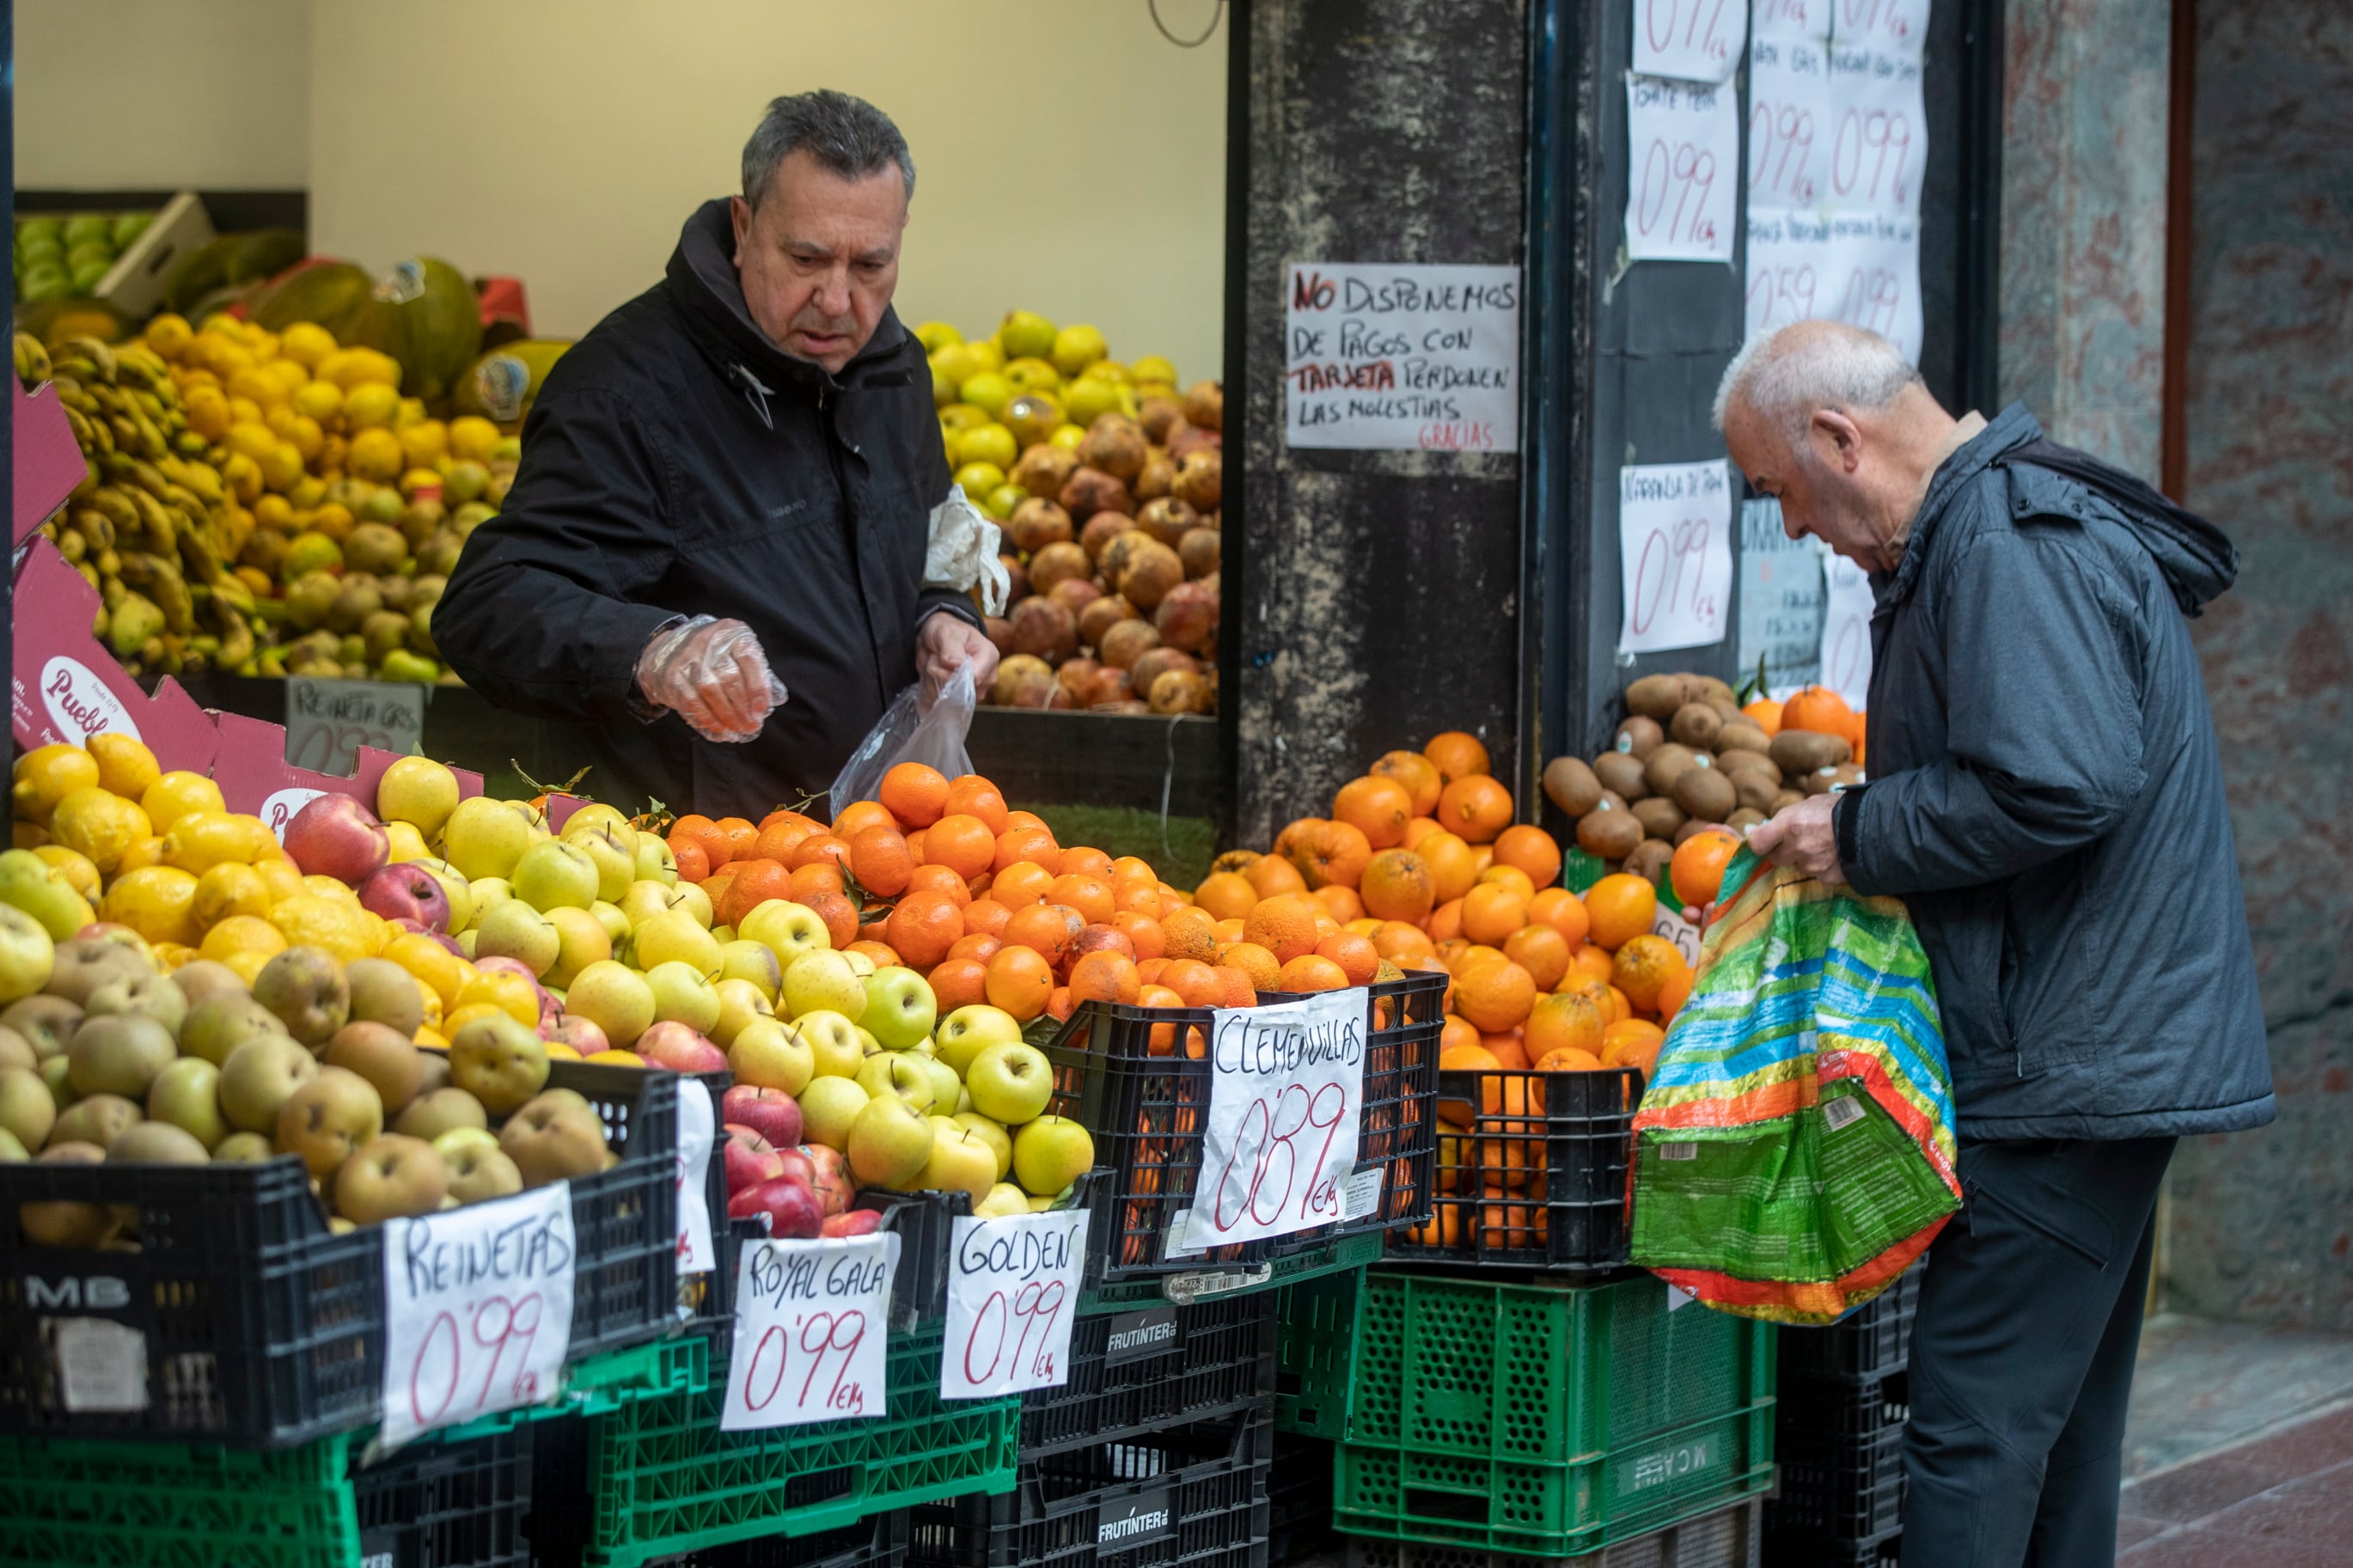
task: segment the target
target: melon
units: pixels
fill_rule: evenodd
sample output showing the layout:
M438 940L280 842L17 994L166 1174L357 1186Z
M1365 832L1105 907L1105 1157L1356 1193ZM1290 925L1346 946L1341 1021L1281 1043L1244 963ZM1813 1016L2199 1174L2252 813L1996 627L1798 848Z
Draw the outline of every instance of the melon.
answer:
M404 368L403 391L438 410L480 353L482 333L479 304L471 285L453 265L436 258L419 257L397 262L374 285L374 295L399 316L408 353L401 356Z
M364 269L347 262L320 261L300 268L280 279L254 310L253 320L268 331L280 332L295 322L310 321L327 329L340 347L371 347L406 365L406 321L391 304L377 298L375 280Z
M520 340L507 342L476 359L451 391L453 413L486 417L511 430L519 426L557 360L572 345L568 340Z

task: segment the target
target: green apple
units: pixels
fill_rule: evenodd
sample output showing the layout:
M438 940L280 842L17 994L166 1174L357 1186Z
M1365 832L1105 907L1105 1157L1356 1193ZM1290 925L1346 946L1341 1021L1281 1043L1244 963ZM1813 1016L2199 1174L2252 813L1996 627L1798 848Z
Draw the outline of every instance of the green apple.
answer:
M791 1021L791 1032L812 1050L813 1076L853 1078L861 1068L865 1057L856 1027L844 1015L828 1009L807 1013Z
M770 1016L756 1017L741 1027L726 1047L731 1070L737 1084L777 1089L798 1098L815 1076L815 1056L808 1042L794 1028Z
M703 976L716 979L723 969L719 942L683 909L672 909L649 918L634 929L634 954L638 967L649 973L662 964L677 961Z
M503 878L491 878L473 880L468 884L470 920L464 931L475 930L491 909L513 898L512 884ZM453 921L453 935L459 931Z
M631 934L632 923L628 915L614 902L600 900L590 906L589 911L604 928L612 945L618 946Z
M863 1058L870 1058L882 1052L885 1048L870 1031L861 1026L854 1026Z
M397 821L411 824L427 839L442 830L459 804L460 787L455 773L443 764L421 756L407 756L392 763L379 781L375 805L378 817L387 823Z
M551 838L533 844L520 858L511 876L516 898L543 911L556 907L575 907L586 910L598 899L602 882L596 865L577 844Z
M474 922L474 900L469 881L448 861L427 856L409 862L430 874L441 887L449 907L448 931L453 933L470 928Z
M610 959L590 963L578 973L565 991L565 1012L581 1016L601 1027L614 1048L627 1048L655 1021L656 997L646 977Z
M564 948L562 932L547 913L519 897L493 906L482 917L475 931L477 958L507 957L522 962L537 977L549 973Z
M332 1176L332 1191L338 1214L356 1225L374 1225L394 1217L415 1217L438 1211L449 1192L449 1170L429 1143L396 1133L373 1138L358 1148Z
M682 881L673 889L674 895L690 915L708 931L714 923L715 914L709 897L698 884Z
M997 1155L996 1181L1003 1184L1011 1169L1013 1147L1012 1138L1002 1125L976 1111L962 1110L951 1117L957 1124L988 1143Z
M446 1085L422 1093L396 1116L392 1131L432 1142L447 1133L461 1129L485 1130L488 1118L480 1101L465 1090Z
M181 1127L208 1149L216 1148L232 1131L219 1108L217 1094L220 1071L212 1062L197 1057L181 1057L165 1067L150 1084L145 1107L150 1119Z
M828 949L806 952L793 957L783 971L781 995L785 1015L793 1018L819 1010L837 1012L854 1024L860 1021L869 1002L866 988L850 966L848 955Z
M705 973L688 963L673 960L656 964L645 972L646 983L655 998L655 1021L678 1021L706 1036L716 1024L721 1005L716 987Z
M632 930L670 910L686 908L683 894L657 881L639 880L632 882L617 900L610 900L620 911Z
M1043 1053L1023 1042L1017 1041L988 1046L974 1058L966 1079L976 1112L1008 1126L1018 1126L1039 1117L1051 1099L1054 1088L1052 1067Z
M738 938L758 942L771 950L786 971L799 956L809 952L831 949L830 935L823 920L806 905L785 900L768 900L749 911L737 924Z
M774 952L762 943L737 938L723 942L720 946L721 979L740 979L754 984L772 1005L778 1001L781 992L782 969Z
M459 802L452 810L442 828L443 858L470 882L490 879L508 879L531 844L533 831L528 819L506 804L482 795Z
M33 916L54 942L69 940L96 918L89 902L76 890L63 871L27 849L14 848L0 852L0 901Z
M576 814L563 836L563 841L584 850L596 868L599 878L597 897L607 900L619 898L637 879L637 855L636 830L622 822L593 823L583 828Z
M154 1018L142 1014L121 1013L89 1017L77 1031L69 1054L69 1079L78 1095L114 1094L136 1100L143 1100L153 1079L176 1057L176 1046L170 1030Z
M675 886L679 877L673 852L663 838L649 831L638 830L635 853L635 878Z
M993 1184L984 1197L974 1205L974 1216L979 1218L1003 1217L1029 1212L1028 1197L1018 1187L1009 1183L999 1181Z
M22 1067L0 1068L0 1129L11 1132L29 1150L40 1149L48 1137L58 1115L58 1107L37 1070Z
M936 1000L927 983L915 972L894 964L878 970L864 982L867 996L866 1009L857 1019L888 1049L904 1049L930 1034L936 1017Z
M860 1184L903 1190L925 1170L936 1142L931 1123L920 1110L894 1093L871 1099L853 1120L842 1150Z
M958 1007L939 1023L935 1031L936 1055L961 1076L968 1077L971 1061L987 1046L1004 1043L1018 1043L1023 1039L1020 1023L1004 1010L986 1004L972 1004Z
M1093 1166L1094 1153L1092 1139L1087 1129L1069 1117L1041 1116L1022 1126L1015 1135L1013 1173L1019 1184L1034 1197L1050 1197L1060 1193Z
M544 1042L531 1029L502 1013L473 1019L459 1028L450 1041L448 1054L452 1085L474 1096L491 1117L507 1117L532 1100L544 1085L550 1070Z
M46 929L31 915L11 904L0 903L0 1003L11 1003L39 992L48 983L55 966L55 943Z
M921 1060L892 1052L884 1052L865 1059L855 1079L871 1099L894 1093L916 1111L928 1112L934 1103L934 1087L928 1069Z
M933 1100L934 1114L952 1114L964 1085L954 1069L926 1052L911 1049L898 1054L903 1058L919 1061L931 1076L934 1092Z
M876 973L878 967L868 953L848 950L842 955L858 976L861 984Z
M803 1113L805 1141L845 1152L852 1123L871 1101L871 1096L851 1079L840 1077L815 1077L796 1098Z
M947 1118L934 1116L928 1119L934 1135L931 1153L917 1181L919 1190L966 1192L976 1205L984 1201L996 1184L996 1156L989 1145Z
M720 1005L718 1017L708 1035L723 1049L730 1047L745 1027L757 1021L774 1021L774 1010L766 996L750 981L723 978L716 986Z
M554 963L540 975L546 985L558 990L567 987L575 977L590 964L612 958L612 940L604 925L592 911L566 907L550 910L544 916L558 934L559 945Z

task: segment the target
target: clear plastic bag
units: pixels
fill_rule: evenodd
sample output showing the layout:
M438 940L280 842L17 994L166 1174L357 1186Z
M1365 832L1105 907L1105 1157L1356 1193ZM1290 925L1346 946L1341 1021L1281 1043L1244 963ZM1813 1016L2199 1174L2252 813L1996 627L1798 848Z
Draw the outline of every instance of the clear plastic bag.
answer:
M903 689L835 777L828 796L828 813L836 816L854 802L876 799L881 780L891 768L903 762L923 763L951 780L973 771L965 746L976 705L976 692L970 665L958 666L937 697L925 707L921 681Z

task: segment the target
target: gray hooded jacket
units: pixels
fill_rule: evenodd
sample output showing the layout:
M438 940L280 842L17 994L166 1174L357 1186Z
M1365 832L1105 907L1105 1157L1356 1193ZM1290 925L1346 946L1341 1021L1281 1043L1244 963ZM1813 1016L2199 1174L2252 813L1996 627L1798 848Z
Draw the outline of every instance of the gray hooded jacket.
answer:
M1933 967L1963 1136L1983 1138L2127 1138L2224 1131L2265 1124L2275 1115L2265 1036L2212 720L2186 619L2231 585L2237 554L2221 532L2120 474L2046 441L2034 416L2015 404L1946 460L1930 482L1897 569L1876 579L1867 753L1872 783L1842 797L1834 814L1843 871L1856 889L1905 900Z

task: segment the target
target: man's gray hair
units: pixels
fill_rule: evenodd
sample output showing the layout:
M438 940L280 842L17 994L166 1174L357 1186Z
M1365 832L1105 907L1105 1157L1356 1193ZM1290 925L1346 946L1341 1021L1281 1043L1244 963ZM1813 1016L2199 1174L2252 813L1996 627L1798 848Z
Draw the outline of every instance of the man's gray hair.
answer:
M772 185L781 161L796 151L807 151L824 169L846 180L862 180L894 163L902 173L904 195L912 197L916 170L905 138L889 116L861 99L834 90L821 89L774 99L744 147L742 159L743 196L755 209Z
M1715 428L1723 431L1730 407L1736 400L1767 421L1781 426L1793 443L1801 443L1813 414L1820 409L1883 411L1907 388L1924 379L1893 342L1876 333L1834 321L1810 321L1793 323L1750 341L1731 362L1721 382L1713 408Z

